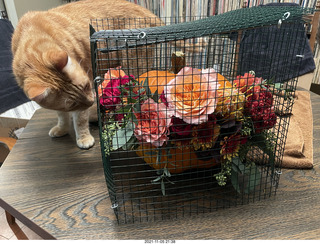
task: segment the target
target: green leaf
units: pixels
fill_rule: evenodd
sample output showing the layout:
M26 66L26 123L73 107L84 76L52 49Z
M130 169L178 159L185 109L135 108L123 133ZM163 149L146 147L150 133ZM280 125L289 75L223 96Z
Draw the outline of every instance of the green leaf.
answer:
M163 180L161 182L161 190L164 197L165 195L165 184Z
M138 102L134 104L133 108L135 113L140 113L141 111L141 104Z
M157 166L161 161L161 149L158 149L157 153L156 164Z
M129 113L128 115L130 120L132 120L134 124L138 125L138 123L139 123L137 118L136 117L134 113Z
M232 161L231 181L234 188L238 193L241 193L241 190L245 192L247 194L253 191L257 185L259 185L261 178L261 174L256 165L254 164L250 165L250 167L248 167L244 164L241 162L239 158L234 158ZM241 174L244 178L241 177L241 179L246 179L246 183L245 181L244 184L240 186L239 181L239 177Z
M127 99L128 103L133 104L134 104L138 101L137 100L129 96Z
M277 89L281 89L282 87L282 83L274 83L274 87Z
M158 90L156 90L152 97L153 101L154 100L157 104L159 100Z
M112 144L113 150L116 150L124 146L131 138L133 134L134 128L134 124L129 122L126 126L125 128L121 128L116 131L112 139Z
M150 98L152 95L152 93L149 86L148 82L148 78L146 78L143 83L143 88L145 89L147 97Z
M240 194L241 194L240 188L238 180L239 180L238 173L236 170L235 172L233 167L231 171L231 182L235 190Z
M133 150L133 149L136 145L137 139L133 134L132 136L127 143L123 146L122 147L123 150Z
M138 90L138 95L139 95L145 92L146 91L145 88L142 88Z
M239 157L234 157L232 160L232 166L235 170L237 172L243 174L245 173L245 166L241 161Z
M158 176L158 177L150 182L155 183L161 180L162 178L162 176Z
M274 84L275 77L273 77L267 80L265 80L261 83L270 84Z
M164 173L167 177L171 177L171 173L170 172L167 168L163 168Z
M129 113L132 107L131 105L127 105L125 106L120 108L114 111L116 112L113 113L120 114L124 114Z
M245 188L244 192L247 194L248 194L254 190L256 186L260 184L261 178L261 174L258 168L253 164L249 169L249 177L246 188Z

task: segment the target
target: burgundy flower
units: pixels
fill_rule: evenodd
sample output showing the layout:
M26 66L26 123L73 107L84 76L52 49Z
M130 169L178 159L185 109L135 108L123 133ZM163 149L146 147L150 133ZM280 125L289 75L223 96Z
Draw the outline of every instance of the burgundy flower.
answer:
M248 140L248 136L243 136L242 134L240 144L242 145L246 144Z
M261 133L263 130L270 129L276 124L277 118L276 114L275 113L272 108L268 108L261 112L261 113L259 117L256 121L254 121L255 132L257 133Z
M254 88L247 91L247 104L251 102L254 103L255 106L264 107L271 107L273 103L273 98L272 93L268 91L265 89L258 89Z
M172 126L170 127L170 131L175 133L180 136L189 136L191 134L192 130L192 125L186 123L181 119L176 117L172 117L171 122L172 120Z
M122 124L124 118L124 114L122 114L118 113L120 114L115 114L115 119L118 123Z
M232 158L233 157L237 156L240 148L241 142L241 135L237 135L235 134L228 137L226 135L220 143L221 147L220 153L224 159L228 159L230 161Z
M247 91L247 100L245 105L245 109L246 113L250 116L253 122L255 129L255 133L260 133L264 130L272 128L276 123L277 118L272 106L273 106L273 98L272 93L264 89L251 89Z
M168 108L168 104L166 99L165 96L164 92L162 92L160 96L160 98L161 102L163 102Z
M170 136L172 140L172 143L176 145L177 147L181 148L185 148L190 146L190 144L192 137L192 125L188 124L181 119L178 118L173 116L171 120L172 124L170 127L170 132L171 132Z
M120 86L127 84L130 80L130 77L133 78L135 77L133 76L128 77L130 76L125 75L127 76L120 77L116 79L111 79L103 90L103 93L100 99L100 104L104 106L106 106L106 108L110 110L114 110L116 106L117 105L121 103L121 93L119 87Z
M209 121L209 122L198 125L193 127L193 131L192 135L193 137L191 142L193 145L195 150L199 150L199 149L203 150L207 150L208 149L213 148L220 134L220 126L214 122Z
M118 79L112 79L103 90L103 93L100 99L100 104L107 107L107 109L115 109L115 106L121 102L120 94L121 95L119 88L118 90L118 86L120 85L120 80Z
M211 114L209 114L208 117L208 121L213 123L215 125L217 122L217 115L213 113Z

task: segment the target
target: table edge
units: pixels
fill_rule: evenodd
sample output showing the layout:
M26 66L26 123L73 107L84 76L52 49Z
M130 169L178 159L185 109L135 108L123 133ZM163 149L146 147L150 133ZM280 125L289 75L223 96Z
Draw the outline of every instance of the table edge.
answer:
M32 221L18 211L12 207L1 198L0 199L0 207L1 207L15 218L17 219L30 229L33 231L42 238L46 240L55 240L57 239L40 227Z

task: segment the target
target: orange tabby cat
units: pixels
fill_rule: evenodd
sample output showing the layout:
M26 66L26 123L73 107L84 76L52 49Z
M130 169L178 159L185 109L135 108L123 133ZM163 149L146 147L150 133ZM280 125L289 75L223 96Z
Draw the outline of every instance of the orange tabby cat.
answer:
M129 18L146 17L157 18L154 14L138 5L121 0L86 0L70 3L44 12L28 12L21 18L13 35L12 42L12 50L14 55L13 64L13 71L17 81L29 98L37 102L42 107L58 111L58 124L51 129L49 133L50 137L59 137L68 133L69 119L69 112L71 112L78 146L84 149L92 147L94 143L94 139L90 133L88 120L89 114L89 108L94 102L94 96L92 90L92 74L89 37L89 27L90 19L101 18Z

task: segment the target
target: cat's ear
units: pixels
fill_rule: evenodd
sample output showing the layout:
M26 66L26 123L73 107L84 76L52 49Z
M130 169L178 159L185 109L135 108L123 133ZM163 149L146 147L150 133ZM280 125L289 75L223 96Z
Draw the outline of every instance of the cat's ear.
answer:
M28 83L27 84L24 88L25 92L29 98L30 99L40 104L42 100L46 98L49 92L50 88L47 87L40 84Z
M62 71L65 66L67 65L68 61L68 54L64 51L53 50L49 50L44 54L45 56L46 61L56 69L59 71Z

